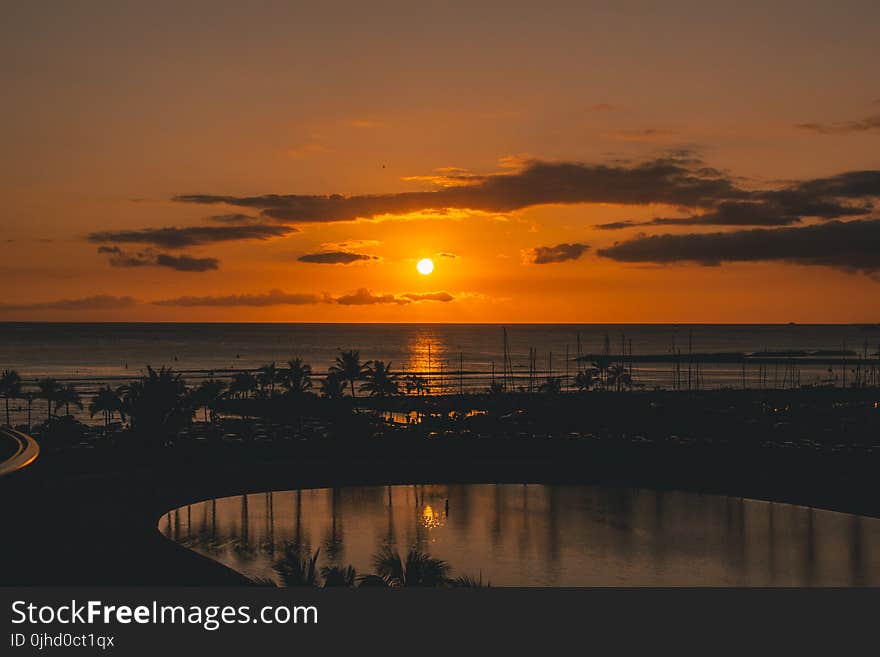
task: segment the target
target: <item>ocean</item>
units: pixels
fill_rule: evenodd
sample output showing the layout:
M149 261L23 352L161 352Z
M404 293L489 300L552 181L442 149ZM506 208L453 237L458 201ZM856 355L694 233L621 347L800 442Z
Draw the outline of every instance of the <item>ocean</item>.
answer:
M390 361L395 372L420 373L429 379L432 393L481 390L504 371L504 332L507 336L509 360L516 386L526 385L530 373L530 349L534 349L536 377L565 376L565 385L572 385L577 366L578 343L583 354L631 354L635 357L646 354L753 352L848 352L849 365L804 364L797 369L798 383L842 382L845 368L852 377L856 361L865 354L876 359L880 334L876 327L849 325L549 325L384 324L128 323L0 323L0 369L16 369L30 386L40 377L53 377L76 386L85 397L104 383L119 385L138 376L148 365L174 367L191 384L210 377L227 378L236 370L254 369L274 361L280 366L297 356L310 363L317 377L325 373L341 349L359 349L362 359ZM791 383L788 367L778 363L764 366L718 363L691 367L691 385L706 388L747 385L783 386ZM687 373L668 362L632 362L635 381L648 388L682 386Z

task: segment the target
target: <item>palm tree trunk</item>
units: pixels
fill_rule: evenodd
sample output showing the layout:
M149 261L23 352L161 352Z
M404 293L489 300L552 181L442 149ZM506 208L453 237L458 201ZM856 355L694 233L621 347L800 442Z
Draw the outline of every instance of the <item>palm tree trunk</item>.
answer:
M350 384L352 396L354 398L356 397L354 385L354 379L350 379Z
M5 400L6 423L6 424L11 427L10 415L9 402L9 397L7 396L6 395Z

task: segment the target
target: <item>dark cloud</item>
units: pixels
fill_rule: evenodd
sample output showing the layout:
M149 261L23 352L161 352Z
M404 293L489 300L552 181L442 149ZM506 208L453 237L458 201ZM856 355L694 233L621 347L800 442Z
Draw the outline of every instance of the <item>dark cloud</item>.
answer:
M880 219L865 219L845 222L835 221L807 226L770 229L755 229L720 233L641 236L598 251L599 255L623 262L649 262L654 263L693 262L705 265L717 265L723 262L743 262L776 261L808 265L822 265L850 271L858 271L874 275L880 272Z
M470 177L463 183L432 191L377 195L348 196L270 195L247 197L196 194L179 196L174 199L181 202L208 204L223 204L260 210L263 216L284 223L349 221L386 214L401 214L428 209L462 208L492 212L506 212L542 204L565 204L598 202L636 204L661 203L697 207L711 205L719 199L744 197L748 195L720 172L695 165L694 161L678 158L665 158L638 164L595 164L531 161L515 172Z
M534 264L545 264L558 263L566 261L579 259L585 253L589 246L581 243L561 243L554 246L542 246L536 247L528 252L528 260Z
M443 252L436 254L436 257L443 258L454 259L458 257L456 254L448 252Z
M763 195L771 200L753 201L726 201L719 203L714 211L686 217L658 217L642 222L630 220L597 225L600 230L614 230L640 226L770 226L784 226L800 223L803 217L814 217L824 219L863 215L871 211L872 205L852 205L835 201L819 201L825 192L820 192L822 185L817 184L814 191L794 189L777 192L768 192ZM824 179L823 183L827 184L829 179Z
M247 224L251 222L257 222L261 219L257 216L238 213L231 213L229 214L214 215L207 217L208 220L217 223L238 225L239 224Z
M392 294L374 294L366 288L361 288L351 294L341 296L336 299L336 303L343 305L362 305L385 304L391 303L394 304L404 304L409 303L409 300L400 298Z
M276 288L266 293L258 294L248 294L217 296L186 296L170 299L154 301L154 305L167 306L182 306L186 307L207 306L221 307L242 306L259 307L279 305L303 305L321 303L325 299L318 295L306 293L287 293Z
M155 263L157 266L170 268L178 271L195 272L203 272L213 270L219 269L219 262L216 258L208 257L196 257L185 255L176 256L162 253L157 254Z
M323 252L306 254L299 257L298 261L306 263L321 264L350 264L354 262L378 259L376 256L342 251L334 251L330 252Z
M23 304L0 304L0 311L43 310L64 310L68 311L87 310L109 310L127 308L137 304L137 300L129 296L94 295L89 297L73 299L62 299L53 301Z
M855 134L875 131L880 132L880 115L873 115L863 119L832 123L813 122L798 124L798 128L820 134L828 135L845 134Z
M116 246L99 246L98 253L110 255L109 262L111 266L123 268L146 267L163 267L186 272L203 272L219 269L219 260L212 257L195 257L184 254L178 255L166 254L149 249L145 251L130 253Z
M625 220L623 221L618 221L600 224L596 225L595 228L602 230L620 230L644 225L644 222L638 222L631 220Z
M262 219L282 224L345 221L429 210L438 214L451 208L501 213L544 204L610 203L632 205L661 204L696 210L691 217L675 219L657 218L655 224L757 226L781 226L794 224L808 217L831 219L863 215L873 210L872 200L880 195L880 171L871 170L847 172L834 176L794 182L778 189L745 189L728 174L706 166L687 152L677 152L665 157L642 163L587 164L574 162L525 161L514 171L484 175L442 176L442 183L429 176L439 188L429 191L354 196L270 195L245 197L195 194L175 197L180 202L207 204L225 204L259 211ZM616 222L600 227L606 229L622 228L631 225Z
M367 288L360 288L356 292L336 298L335 302L342 305L359 305L392 304L403 305L415 302L427 301L450 302L454 300L453 296L446 292L418 293L407 293L398 295L392 294L375 294Z
M277 225L254 224L248 225L176 227L150 228L136 230L102 231L89 234L87 240L98 243L130 243L147 244L170 249L175 249L227 241L254 240L264 240L276 237L281 237L297 230L293 227Z

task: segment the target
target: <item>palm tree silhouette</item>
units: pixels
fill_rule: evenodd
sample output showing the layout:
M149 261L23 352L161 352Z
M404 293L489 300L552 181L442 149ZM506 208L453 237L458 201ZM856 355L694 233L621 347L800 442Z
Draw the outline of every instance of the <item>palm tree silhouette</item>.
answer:
M22 381L20 376L17 371L6 369L0 375L0 392L5 400L6 425L11 426L9 402L10 398L20 398L22 393Z
M320 550L319 547L312 556L303 556L301 544L289 543L285 547L285 556L274 564L273 568L278 574L285 586L291 587L298 586L319 586L319 581L316 565Z
M122 389L125 409L131 420L132 429L154 440L161 440L189 423L193 415L193 410L185 383L177 372L170 368L162 367L157 371L148 365L146 374Z
M124 422L125 419L123 401L119 393L108 386L105 386L98 391L93 398L88 408L91 417L94 417L99 412L103 414L104 420L104 426L108 427L112 420L114 413L118 412Z
M70 384L61 386L55 400L57 413L57 407L64 403L66 417L70 415L70 406L71 404L82 410L83 406L79 392L76 389L72 384Z
M354 588L357 581L357 576L356 571L353 566L349 565L345 567L337 566L326 566L321 569L321 575L324 581L323 585L325 588L332 587L337 587Z
M366 371L371 362L361 363L358 349L357 350L340 351L340 354L336 359L336 363L332 370L338 373L342 380L349 383L352 397L356 397L355 388L355 381L363 380Z
M435 587L447 585L450 581L449 577L450 567L445 561L431 557L427 554L412 549L407 555L405 562L401 561L400 553L387 547L373 557L373 564L376 574L366 576L361 578L361 585L382 585L390 587Z
M368 365L364 374L365 382L360 387L360 391L368 391L371 396L375 396L382 397L399 393L399 385L397 379L398 375L391 372L391 363L386 364L382 361L378 360Z
M239 372L234 375L229 386L229 391L231 395L238 396L246 398L256 389L258 384L255 376L249 372Z
M312 388L312 383L311 379L312 373L312 369L310 365L305 363L301 358L295 358L288 361L288 369L284 372L283 383L284 387L288 389L289 393L293 395L300 395Z
M268 387L269 395L270 397L274 396L275 385L278 381L280 377L280 373L274 361L264 365L258 369L257 380L262 390L265 391Z
M45 378L38 381L38 391L36 397L47 400L47 421L50 421L52 417L53 404L57 399L60 394L61 386L58 381L52 378Z
M196 389L192 391L192 400L195 408L203 407L205 423L208 423L208 410L220 399L228 385L223 381L209 379L202 382Z
M327 376L321 383L321 394L327 398L336 400L340 399L344 396L345 382L339 373L331 370L327 375Z

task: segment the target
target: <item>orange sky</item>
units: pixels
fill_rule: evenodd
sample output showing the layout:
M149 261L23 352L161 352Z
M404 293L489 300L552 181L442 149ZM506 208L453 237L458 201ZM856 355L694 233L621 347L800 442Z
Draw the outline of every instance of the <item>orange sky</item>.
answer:
M240 3L159 3L133 8L104 3L13 7L0 29L4 102L0 108L0 188L4 200L0 223L1 320L119 321L782 322L880 322L880 223L874 205L880 192L880 87L876 83L878 5L873 2L836 3L834 7L807 8L801 3L747 3L734 11L692 3L589 3L546 5L481 2L429 10L407 3L326 3L306 9L271 3L255 10ZM178 244L129 241L127 230L268 225L276 237ZM344 200L344 218L289 213L246 199L266 195L384 195L377 199ZM601 231L598 224L711 215L727 202L771 211L757 223L659 224ZM647 195L638 167L667 162L702 182L722 180L730 189L689 200L687 189L666 177ZM639 243L637 256L611 247L653 235L687 235L681 242ZM850 172L869 172L846 191L827 192L826 180ZM794 211L773 193L816 182ZM352 264L319 264L298 258L334 252L362 256ZM552 262L536 264L541 247L583 245ZM691 236L753 230L787 232L697 241ZM621 174L620 190L594 178L603 166ZM223 196L234 203L181 202L179 195ZM435 273L421 277L414 266L421 257L435 258ZM423 197L401 210L407 192L427 192ZM805 202L835 205L834 211L803 209ZM549 173L537 180L530 174L545 164ZM575 182L561 168L573 165Z

